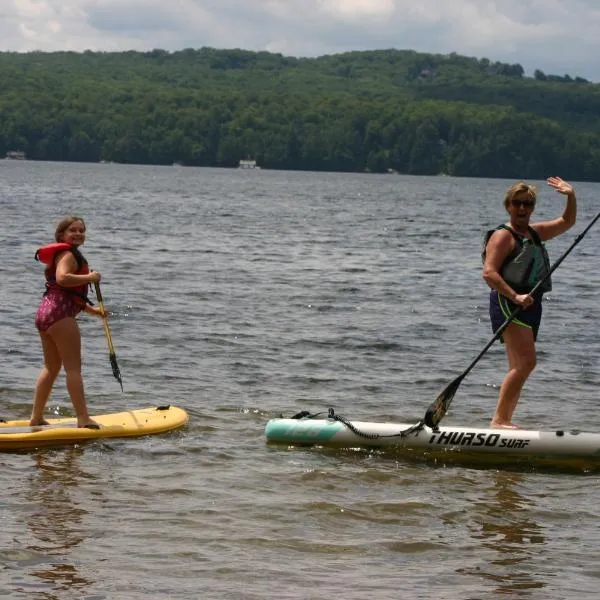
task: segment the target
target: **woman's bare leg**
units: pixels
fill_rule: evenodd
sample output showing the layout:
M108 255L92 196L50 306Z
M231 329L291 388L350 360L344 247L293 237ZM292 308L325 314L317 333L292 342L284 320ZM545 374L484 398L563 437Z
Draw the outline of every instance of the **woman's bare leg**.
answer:
M503 333L503 337L505 345L509 368L501 386L496 411L490 424L491 427L503 427L514 428L515 426L512 422L512 417L517 405L523 385L536 366L536 353L534 337L531 329L511 323Z

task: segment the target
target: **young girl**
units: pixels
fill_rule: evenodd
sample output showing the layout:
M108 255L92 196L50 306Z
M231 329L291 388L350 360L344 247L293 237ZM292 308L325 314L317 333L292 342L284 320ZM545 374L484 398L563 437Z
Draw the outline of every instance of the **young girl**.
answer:
M47 424L43 417L44 409L61 366L64 366L67 388L75 410L78 426L95 429L100 427L89 416L85 399L81 368L81 335L75 316L81 311L102 317L102 310L90 305L87 296L88 284L100 282L100 272L90 271L87 262L79 250L85 239L86 226L82 218L69 216L58 224L55 234L56 243L41 247L36 254L36 259L45 263L46 291L36 314L35 323L40 335L44 358L44 365L37 379L30 425L34 426Z

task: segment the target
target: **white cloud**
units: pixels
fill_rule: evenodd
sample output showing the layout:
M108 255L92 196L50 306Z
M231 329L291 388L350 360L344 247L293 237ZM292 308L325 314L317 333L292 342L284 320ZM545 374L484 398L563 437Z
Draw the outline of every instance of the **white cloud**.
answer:
M359 20L365 18L378 18L382 19L390 16L395 10L395 4L393 0L319 0L318 5L321 11L344 20L348 19L353 20Z
M354 50L386 48L412 49L423 52L444 53L452 52L520 64L530 73L537 67L548 73L580 75L600 82L600 64L596 58L600 53L600 5L596 0L207 0L44 0L2 0L0 4L0 49L17 51L40 50L145 50L155 48L176 49L207 46L272 51L297 56L310 56Z

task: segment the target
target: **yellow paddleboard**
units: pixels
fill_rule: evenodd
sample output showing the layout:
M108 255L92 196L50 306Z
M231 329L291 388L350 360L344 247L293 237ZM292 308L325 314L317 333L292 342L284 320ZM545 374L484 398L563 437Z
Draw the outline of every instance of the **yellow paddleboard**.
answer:
M78 428L76 418L63 418L47 419L49 425L39 426L30 426L27 420L0 422L0 451L29 449L47 446L69 445L102 438L113 438L136 437L167 432L184 426L188 421L188 415L185 410L171 406L160 406L102 415L92 415L92 419L100 425L100 429Z

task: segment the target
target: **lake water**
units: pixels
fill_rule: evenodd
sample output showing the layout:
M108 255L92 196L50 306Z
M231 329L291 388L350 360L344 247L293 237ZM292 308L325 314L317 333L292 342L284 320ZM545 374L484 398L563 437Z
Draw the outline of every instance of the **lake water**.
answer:
M330 408L353 420L415 422L443 388L466 368L491 337L480 257L483 232L506 220L501 201L510 181L415 177L0 161L0 236L3 252L0 294L1 418L28 418L41 352L32 319L43 288L41 266L32 260L36 247L51 242L56 221L71 212L85 216L89 233L84 251L93 268L100 271L125 392L112 377L101 320L81 316L85 382L91 414L172 403L190 412L187 429L163 436L0 455L0 596L16 599L142 599L313 600L337 597L347 600L412 598L473 599L495 596L543 599L596 598L600 582L599 483L597 473L528 469L511 470L409 460L391 453L292 448L264 444L264 425L270 417ZM538 345L539 365L527 384L514 420L534 429L573 428L600 431L598 393L600 378L598 227L592 229L554 275L554 291L548 296ZM491 416L505 368L504 350L496 343L462 383L444 424L485 425ZM552 260L559 257L597 213L600 184L577 184L580 217L574 229L548 245ZM560 215L565 200L539 181L540 199L535 219ZM73 414L61 374L49 403L49 415Z

